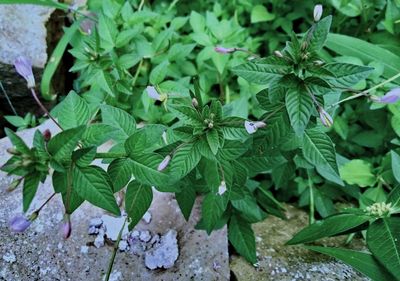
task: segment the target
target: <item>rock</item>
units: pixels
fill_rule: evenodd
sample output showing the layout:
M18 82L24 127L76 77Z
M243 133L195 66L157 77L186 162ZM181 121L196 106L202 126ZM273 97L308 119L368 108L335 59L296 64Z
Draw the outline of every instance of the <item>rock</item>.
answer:
M169 230L166 234L162 236L159 242L153 246L153 248L145 253L145 265L150 269L163 268L167 269L173 267L175 262L178 258L179 252L177 241L177 232L174 230Z
M3 260L6 262L10 263L14 263L16 260L16 256L12 253L7 253L3 255Z
M98 248L103 247L105 243L105 239L104 236L105 234L104 229L100 229L98 234L94 242L95 247Z
M140 234L139 238L142 242L146 242L150 241L151 237L152 239L150 232L146 230L145 231L141 231Z
M121 240L119 243L118 247L121 252L123 252L129 250L129 245L127 241L125 240Z
M91 219L89 223L89 227L94 227L99 228L103 223L102 219L100 218L94 218L92 219Z
M128 232L128 224L126 223L125 224L124 223L126 219L125 217L114 217L107 215L103 215L101 218L102 222L103 222L102 226L105 230L105 234L107 238L115 242L118 238L119 233L122 227L124 224L124 228L122 234L122 235L126 235Z
M142 219L145 223L149 224L150 223L152 218L151 213L147 211L144 215Z
M271 216L261 222L254 224L253 227L256 237L256 243L258 255L258 260L257 267L251 265L241 257L234 255L231 258L231 269L237 281L279 281L306 280L351 280L355 281L368 280L349 266L326 256L307 250L299 246L285 246L285 243L296 233L309 223L307 213L292 206L287 205L287 220L282 220L276 217ZM331 247L338 246L343 246L346 237L336 237L322 240L323 244ZM353 240L353 247L361 250L364 246L360 240Z
M113 247L106 244L97 249L94 245L94 237L87 234L91 218L100 218L103 214L102 210L85 202L71 217L73 225L73 231L71 237L67 240L63 241L59 231L61 222L60 217L64 209L60 195L56 195L41 212L39 217L33 223L23 234L12 234L8 228L8 221L14 214L22 212L22 193L20 188L12 192L7 192L6 188L13 179L0 172L0 280L21 281L38 280L42 281L65 280L102 280L104 273L107 269ZM160 193L153 189L153 201L149 211L152 215L152 221L148 224L141 220L131 233L125 235L130 248L127 252L117 252L114 267L115 272L120 272L122 280L152 280L156 281L217 280L225 281L229 280L229 262L227 236L226 228L214 232L209 236L203 231L194 229L201 212L201 198L197 199L189 221L185 222L172 193ZM144 259L145 251L152 243L156 246L157 234L167 233L171 229L175 229L178 234L179 256L172 268L160 270L150 270L145 266ZM54 191L49 177L45 183L40 185L32 209L41 205ZM8 138L0 139L0 166L10 157L5 151L10 145ZM17 133L31 145L34 129L29 129ZM38 128L42 131L49 127L53 136L58 130L51 122L47 121ZM2 256L11 251L18 258L13 264L4 261ZM141 231L149 231L152 240L146 242L139 241ZM218 261L221 267L216 271L213 267L213 261ZM136 245L137 254L133 253L132 245ZM61 241L63 246L61 251L57 247ZM135 239L136 244L131 244L131 239ZM99 232L104 231L100 225ZM104 146L105 151L110 146Z

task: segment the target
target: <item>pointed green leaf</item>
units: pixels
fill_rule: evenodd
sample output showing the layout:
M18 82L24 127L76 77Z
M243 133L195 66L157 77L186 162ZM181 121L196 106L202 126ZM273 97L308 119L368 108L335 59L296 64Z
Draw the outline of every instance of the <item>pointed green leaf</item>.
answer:
M14 147L20 152L27 155L31 154L31 152L29 148L21 138L11 130L7 128L4 129L7 136L10 140Z
M373 70L373 68L369 67L350 64L342 63L331 63L323 66L323 68L333 73L334 73L335 77L325 78L330 84L336 87L348 88L351 87L369 76Z
M337 248L332 248L316 246L303 246L307 249L321 253L335 258L351 266L358 271L364 274L368 277L375 281L391 281L395 279L374 257L374 256L368 253L345 249Z
M120 215L120 210L117 204L113 194L113 190L109 183L110 181L106 172L94 166L85 167L81 167L75 166L73 169L73 179L72 181L76 191L80 197L88 201L94 205L104 209L116 215Z
M315 52L319 51L324 45L327 39L329 32L332 20L332 16L327 16L311 27L306 36L307 36L310 41L309 42L309 46L308 50Z
M400 183L400 155L396 152L392 150L391 153L391 165L393 174L397 182Z
M219 140L218 133L216 129L211 129L213 130L209 130L206 135L207 139L207 141L212 152L215 156L217 154L219 147Z
M151 186L141 184L136 181L133 181L128 184L125 200L125 208L128 215L130 219L129 228L130 231L135 227L149 208L151 204L153 198L153 194Z
M65 160L67 161L70 160L72 152L74 151L79 141L82 137L85 131L86 127L84 126L74 128L63 131L56 135L49 141L48 146L48 152L52 155L55 160L59 162Z
M121 159L116 159L112 161L108 167L107 172L112 180L114 189L114 193L120 191L130 180L132 176L132 164L129 158L119 158Z
M373 254L380 262L389 271L395 276L400 276L400 236L399 238L400 230L400 217L391 217L387 218L379 219L372 223L368 229L367 234L367 243L368 247Z
M193 143L189 143L180 147L173 156L171 161L169 165L171 173L177 178L181 178L185 176L196 167L199 162L201 158L201 155L197 147Z
M228 237L230 242L239 254L246 258L246 260L253 264L257 263L256 251L255 236L250 224L246 222L235 216L233 216L230 220L228 228Z
M39 172L34 172L25 176L24 180L23 189L23 211L25 212L28 210L31 203L37 191L39 183L40 183L41 175Z
M305 91L301 90L289 90L286 95L286 106L292 127L296 134L301 135L304 131L309 121L313 107L313 103L312 99L309 94Z
M183 186L182 190L178 193L175 194L175 196L181 211L187 221L188 221L196 198L196 193L193 187L193 186L188 184L188 185Z
M118 108L107 105L102 105L101 107L102 119L103 123L111 126L117 129L116 135L120 136L122 139L126 139L134 133L136 129L136 124L135 120L131 115L124 111Z
M214 228L225 210L225 205L224 201L225 201L222 196L211 193L208 193L204 198L202 205L202 220L204 224L206 230L209 235Z

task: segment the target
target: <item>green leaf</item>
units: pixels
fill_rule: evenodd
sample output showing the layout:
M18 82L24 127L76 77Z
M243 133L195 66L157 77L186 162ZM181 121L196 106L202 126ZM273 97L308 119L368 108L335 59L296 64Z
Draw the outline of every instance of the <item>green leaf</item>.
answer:
M171 173L177 178L182 178L195 168L201 159L201 155L199 151L196 146L192 143L187 143L179 148L174 154L171 161L169 165Z
M393 174L397 182L400 183L400 155L394 151L392 149L391 154L391 165Z
M73 169L73 179L72 181L76 191L79 196L88 201L94 205L104 209L118 216L120 215L120 210L117 204L113 194L113 188L109 185L110 180L106 172L99 168L94 166L85 167L81 167L75 166Z
M121 136L117 139L126 139L134 133L136 129L136 121L131 115L124 111L118 108L107 105L102 105L101 108L102 120L104 124L109 125L117 129L116 135Z
M31 203L37 191L39 183L41 178L41 174L38 172L32 172L24 177L23 192L23 211L25 212L28 210Z
M314 52L316 52L320 50L324 45L327 39L329 32L332 20L332 16L327 16L311 27L306 36L310 40L308 50Z
M330 176L336 179L341 182L336 161L335 149L331 140L329 136L315 128L305 131L303 142L303 154L306 159L315 166L325 170ZM322 176L326 177L325 175Z
M357 159L358 160L352 160L348 162L340 167L340 175L343 180L349 184L355 184L361 187L366 187L375 185L376 180L376 176L372 173L372 169L371 164L365 161Z
M290 70L290 66L288 66L285 60L275 57L271 57L260 59L256 59L235 67L232 70L233 73L245 79L250 82L258 84L269 84L272 79L276 78L288 73Z
M90 118L90 110L85 100L83 99L73 91L70 91L66 98L60 103L52 110L53 117L56 117L61 126L64 130L76 127L87 124Z
M149 208L151 204L153 198L153 194L151 186L141 184L136 181L133 181L128 184L125 200L125 208L128 215L131 220L129 224L129 230L132 230L138 223Z
M71 155L85 131L86 127L85 126L81 126L75 128L66 130L56 135L49 141L48 146L48 152L53 156L54 160L59 161L66 161L70 160Z
M192 11L190 15L190 17L189 21L192 28L194 32L200 33L204 32L205 26L205 20L204 16L194 11Z
M219 142L219 138L218 133L216 129L211 129L213 130L209 130L206 135L207 139L207 141L212 152L215 156L217 153L220 145Z
M7 128L4 129L4 130L7 136L10 140L13 145L16 149L18 151L24 154L30 155L31 153L30 149L29 148L21 138L11 130Z
M206 230L209 235L215 227L220 218L221 218L226 206L224 198L222 196L211 193L208 193L204 198L202 205L202 220L204 224Z
M164 125L152 124L144 127L138 130L126 140L124 145L127 153L132 156L145 153L152 152L157 149L165 146L162 137L163 132L167 129Z
M127 158L120 158L113 161L112 161L108 167L107 172L112 180L114 189L114 193L120 191L130 180L132 176L131 160Z
M369 67L356 65L352 64L342 63L331 63L323 66L323 68L333 73L334 73L335 77L325 78L330 84L336 87L348 88L353 86L370 75L374 68Z
M392 204L392 208L399 208L400 210L400 185L397 185L389 194L386 203L390 203Z
M304 131L309 121L313 107L313 103L312 99L309 94L305 91L299 91L289 90L286 95L286 107L289 117L291 125L296 134L301 135Z
M154 68L152 70L149 77L151 85L157 85L161 83L164 79L168 71L169 61L167 60L165 60L159 64Z
M68 177L68 173L62 173L54 170L52 177L52 182L54 189L56 193L61 193L63 201L67 214L71 214L85 201L76 193L76 188L73 183L69 183Z
M195 188L194 190L193 185L188 184L184 186L183 186L182 190L178 193L175 193L175 196L181 211L187 221L188 221L194 204L195 203L196 195Z
M299 232L290 240L285 244L290 245L312 242L321 238L333 236L352 229L363 224L371 218L368 216L344 213L331 216L321 221L317 221L317 222L306 227Z
M345 249L337 248L332 248L316 246L303 246L307 249L321 253L335 258L351 266L358 271L364 274L368 277L375 281L391 281L395 279L374 257L374 256L368 253Z
M253 197L249 196L247 196L243 198L238 200L232 200L231 202L234 208L238 210L240 212L240 216L244 218L247 222L254 223L260 221L266 218L266 214L258 205L256 201Z
M246 222L235 216L230 219L228 230L228 237L230 242L239 254L246 258L246 260L253 264L257 263L256 251L255 236L250 224Z
M379 219L372 223L368 229L367 234L367 243L368 247L373 254L380 262L387 269L395 276L400 276L400 240L399 236L400 230L400 217L391 217L387 218Z
M90 146L92 147L88 147L80 149L73 151L72 156L72 160L79 166L83 167L88 166L94 161L96 153L97 148L94 146Z
M338 34L334 34L330 33L327 40L326 47L341 55L346 56L356 57L362 60L366 64L375 61L382 63L384 66L384 72L383 76L386 78L389 78L399 73L400 71L400 56L397 55L385 49L373 44L354 37ZM400 79L394 80L399 83Z
M184 121L187 124L195 126L204 126L202 118L201 120L201 115L192 107L181 105L170 106L171 111L180 119Z
M8 122L15 127L19 128L21 127L25 127L29 126L29 123L26 122L25 119L19 116L4 116L4 117L7 121Z
M273 14L269 13L267 9L262 5L254 5L251 12L251 23L255 23L262 22L271 21L275 19L275 14Z
M160 155L153 153L143 154L134 155L134 157L130 159L132 172L135 178L138 182L152 186L163 186L171 184L173 180L168 174L157 171L157 168L163 159Z
M115 21L114 21L107 17L100 13L98 27L99 32L98 33L100 37L102 40L100 41L100 45L104 50L109 51L113 49L115 45L115 42L118 32Z

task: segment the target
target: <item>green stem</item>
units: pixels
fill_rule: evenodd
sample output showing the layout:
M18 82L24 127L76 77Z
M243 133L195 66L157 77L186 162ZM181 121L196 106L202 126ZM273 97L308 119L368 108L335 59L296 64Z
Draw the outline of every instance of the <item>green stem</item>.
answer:
M125 153L110 152L107 152L103 153L96 153L95 158L123 158L127 157L127 154Z
M145 0L141 0L140 5L139 3L138 11L141 11L143 7Z
M400 73L397 74L386 80L371 88L361 92L357 94L344 99L337 102L329 106L327 109L331 108L340 104L347 101L355 99L362 96L365 96L372 91L400 77Z
M46 115L63 131L63 129L59 123L55 120L47 109L42 103L36 94L35 90L32 88L30 88L32 95L35 101Z
M4 88L2 83L0 81L0 87L2 91L3 92L6 99L13 113L13 114L17 116L18 114L15 109L7 93Z
M313 224L315 221L315 213L314 200L313 183L312 183L309 171L307 169L308 180L310 196L309 218L309 224Z
M143 59L141 59L135 73L131 86L132 84L132 87L135 86L137 79L139 75L140 71L141 68L143 63Z
M109 281L112 270L114 263L116 255L122 235L127 219L125 218L123 225L121 228L117 238L117 240L114 245L113 251L111 256L108 268L106 276L105 281Z

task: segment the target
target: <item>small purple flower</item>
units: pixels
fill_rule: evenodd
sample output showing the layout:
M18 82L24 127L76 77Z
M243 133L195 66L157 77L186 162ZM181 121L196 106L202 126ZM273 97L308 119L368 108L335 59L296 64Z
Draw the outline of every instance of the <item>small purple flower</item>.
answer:
M44 139L46 142L50 141L52 135L50 130L48 129L47 129L42 133L44 138Z
M219 46L218 46L214 48L215 51L219 53L224 54L232 53L236 51L236 48L227 48Z
M318 5L315 5L313 14L314 18L314 21L317 22L320 20L323 12L323 6L320 4L316 4Z
M246 119L244 126L245 124L245 128L248 133L251 134L255 133L257 130L258 129L266 126L266 123L261 121L254 122L248 121Z
M157 170L159 171L163 171L168 165L171 159L171 156L169 155L168 154L158 166Z
M70 237L72 230L72 225L70 219L70 215L66 214L64 217L64 221L61 227L62 234L64 239L68 239Z
M400 88L394 88L383 96L382 97L378 97L374 98L375 101L380 103L389 104L396 103L400 98Z
M157 91L155 87L151 86L147 86L146 90L149 97L152 99L160 101L162 100L160 95Z
M27 82L28 89L29 88L34 88L35 86L35 79L33 74L31 61L25 57L21 56L17 57L14 63L15 68L19 75L21 75Z
M325 111L322 107L319 107L318 111L319 111L321 121L324 126L329 128L330 127L333 125L333 120L329 113Z
M21 233L25 231L31 224L32 221L28 219L23 215L22 214L18 214L11 219L9 223L9 226L12 232L17 233Z

